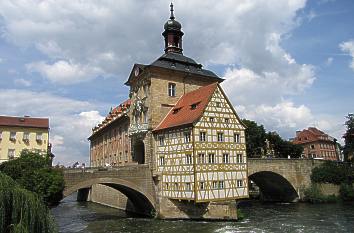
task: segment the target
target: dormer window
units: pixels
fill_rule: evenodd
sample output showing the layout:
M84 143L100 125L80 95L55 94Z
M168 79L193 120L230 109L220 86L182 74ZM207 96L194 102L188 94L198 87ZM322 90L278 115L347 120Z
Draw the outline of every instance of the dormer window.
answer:
M177 108L174 108L172 111L173 114L176 114L180 111L181 107Z
M171 97L175 97L176 95L176 84L174 83L169 83L168 86L168 95Z
M200 102L201 101L194 103L190 105L190 107L192 110L196 109L198 105Z

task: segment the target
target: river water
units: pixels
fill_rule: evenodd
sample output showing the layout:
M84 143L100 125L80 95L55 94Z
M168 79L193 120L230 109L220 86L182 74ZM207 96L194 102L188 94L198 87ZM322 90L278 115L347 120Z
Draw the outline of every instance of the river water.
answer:
M185 233L189 232L198 233L221 233L244 232L279 232L283 233L287 232L291 233L295 232L318 233L354 232L354 204L330 204L314 205L301 203L293 204L269 204L253 203L245 205L241 207L245 217L242 221L222 222L192 221L180 221L148 219L129 216L123 211L88 202L79 203L75 201L74 197L70 197L65 199L60 205L51 210L59 226L60 232L71 233L75 232L86 233L156 233Z

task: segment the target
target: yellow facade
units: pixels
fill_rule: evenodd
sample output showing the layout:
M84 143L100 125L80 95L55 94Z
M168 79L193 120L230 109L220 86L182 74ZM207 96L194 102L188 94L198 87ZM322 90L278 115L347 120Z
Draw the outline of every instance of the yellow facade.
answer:
M42 128L22 127L14 126L16 127L6 126L0 126L0 163L7 161L10 159L19 157L20 154L23 149L33 150L41 152L46 153L48 152L49 138L49 129Z

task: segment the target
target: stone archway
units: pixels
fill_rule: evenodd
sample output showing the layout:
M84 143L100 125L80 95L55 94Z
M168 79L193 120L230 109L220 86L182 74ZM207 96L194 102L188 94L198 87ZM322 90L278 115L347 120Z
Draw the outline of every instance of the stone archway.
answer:
M135 161L139 164L144 164L145 162L145 146L143 141L141 140L137 140L134 145L133 149L134 153L134 161Z
M125 195L130 201L132 205L132 210L130 211L147 216L152 216L155 211L154 204L155 202L153 197L149 194L143 191L136 185L130 182L117 178L95 178L93 179L85 180L65 189L63 193L63 198L68 196L77 191L78 191L78 201L86 201L87 196L89 189L91 189L92 185L99 184L105 185L115 189L119 191Z
M253 174L249 176L250 181L251 180L259 187L261 195L261 199L264 201L277 202L294 202L298 200L299 196L292 184L285 178L279 174L269 171L261 171Z

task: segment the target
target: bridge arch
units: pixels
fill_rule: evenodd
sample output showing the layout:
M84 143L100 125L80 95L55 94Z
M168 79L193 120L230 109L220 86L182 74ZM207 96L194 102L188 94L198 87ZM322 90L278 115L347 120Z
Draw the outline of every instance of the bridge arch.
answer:
M109 177L107 178L91 178L75 184L71 186L66 188L63 193L63 198L68 196L77 191L85 189L91 189L92 185L99 184L106 185L119 191L125 195L130 200L133 205L135 212L145 215L150 216L155 212L155 199L150 194L143 191L135 184L123 179Z
M299 196L296 190L290 181L283 176L277 173L270 171L258 171L249 175L249 180L253 181L260 189L261 196L262 200L266 201L277 202L294 202L298 200Z

